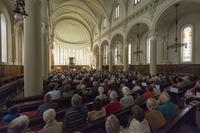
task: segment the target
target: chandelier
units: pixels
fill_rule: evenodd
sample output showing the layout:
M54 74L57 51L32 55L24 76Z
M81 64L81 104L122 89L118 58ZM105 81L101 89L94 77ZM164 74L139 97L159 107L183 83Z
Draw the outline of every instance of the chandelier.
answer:
M20 21L23 20L27 15L28 17L28 15L25 10L25 1L23 0L14 0L14 9L15 7L14 12L15 13L14 17L16 21Z
M175 28L176 32L175 39L175 43L167 47L169 49L175 49L175 52L177 52L177 49L184 46L187 48L187 43L183 43L179 42L178 37L178 10L179 4L175 4L176 14L176 19Z

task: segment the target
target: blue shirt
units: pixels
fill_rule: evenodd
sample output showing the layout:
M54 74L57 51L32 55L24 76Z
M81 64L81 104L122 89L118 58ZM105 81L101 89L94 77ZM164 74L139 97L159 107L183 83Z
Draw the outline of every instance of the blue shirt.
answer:
M10 122L14 119L20 115L18 114L7 113L4 117L3 115L2 121L6 122Z
M170 101L160 104L159 109L161 113L162 113L166 120L167 121L171 120L176 114L176 105Z

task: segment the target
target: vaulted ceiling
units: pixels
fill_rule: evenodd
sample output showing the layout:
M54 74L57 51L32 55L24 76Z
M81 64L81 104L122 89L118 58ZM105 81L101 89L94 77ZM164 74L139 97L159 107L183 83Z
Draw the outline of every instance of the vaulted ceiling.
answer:
M109 16L103 2L103 0L50 0L51 21L52 25L53 32L55 35L56 40L66 43L75 44L90 44L91 40L95 34L99 34L99 27L102 20L102 18L106 17L108 19ZM112 0L111 3L109 4L112 4Z

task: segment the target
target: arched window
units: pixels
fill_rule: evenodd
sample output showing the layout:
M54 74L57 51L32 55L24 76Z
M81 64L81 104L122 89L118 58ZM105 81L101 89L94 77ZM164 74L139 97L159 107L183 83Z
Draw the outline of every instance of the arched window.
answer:
M120 5L121 4L117 3L115 9L115 19L118 19L120 14Z
M108 65L108 46L104 45L103 50L103 55L104 61L104 65Z
M120 48L121 50L121 45L120 41L116 41L113 51L114 50L113 52L114 54L114 65L118 65L122 62L120 61L121 59L121 52Z
M138 4L141 0L134 0L134 5Z
M4 64L5 63L8 61L7 52L7 23L6 18L4 14L1 14L0 17L0 24L1 22L0 26L1 32L0 31L1 39L1 60Z
M107 26L107 21L105 17L104 16L103 23L103 28L106 28Z
M187 25L183 27L181 31L181 43L187 44L185 46L181 47L181 61L184 62L192 62L192 49L193 45L192 47L193 43L193 26L191 25Z
M147 40L146 53L147 64L151 63L150 62L150 38L148 39Z
M131 64L132 63L131 59L132 60L131 56L132 48L131 43L129 43L128 48L128 64Z

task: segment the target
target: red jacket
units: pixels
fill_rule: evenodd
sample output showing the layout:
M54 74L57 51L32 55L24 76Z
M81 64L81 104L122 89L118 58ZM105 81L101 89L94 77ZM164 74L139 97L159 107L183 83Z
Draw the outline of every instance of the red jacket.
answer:
M120 102L118 101L113 101L109 103L108 103L105 107L107 114L112 114L120 111L121 107Z

